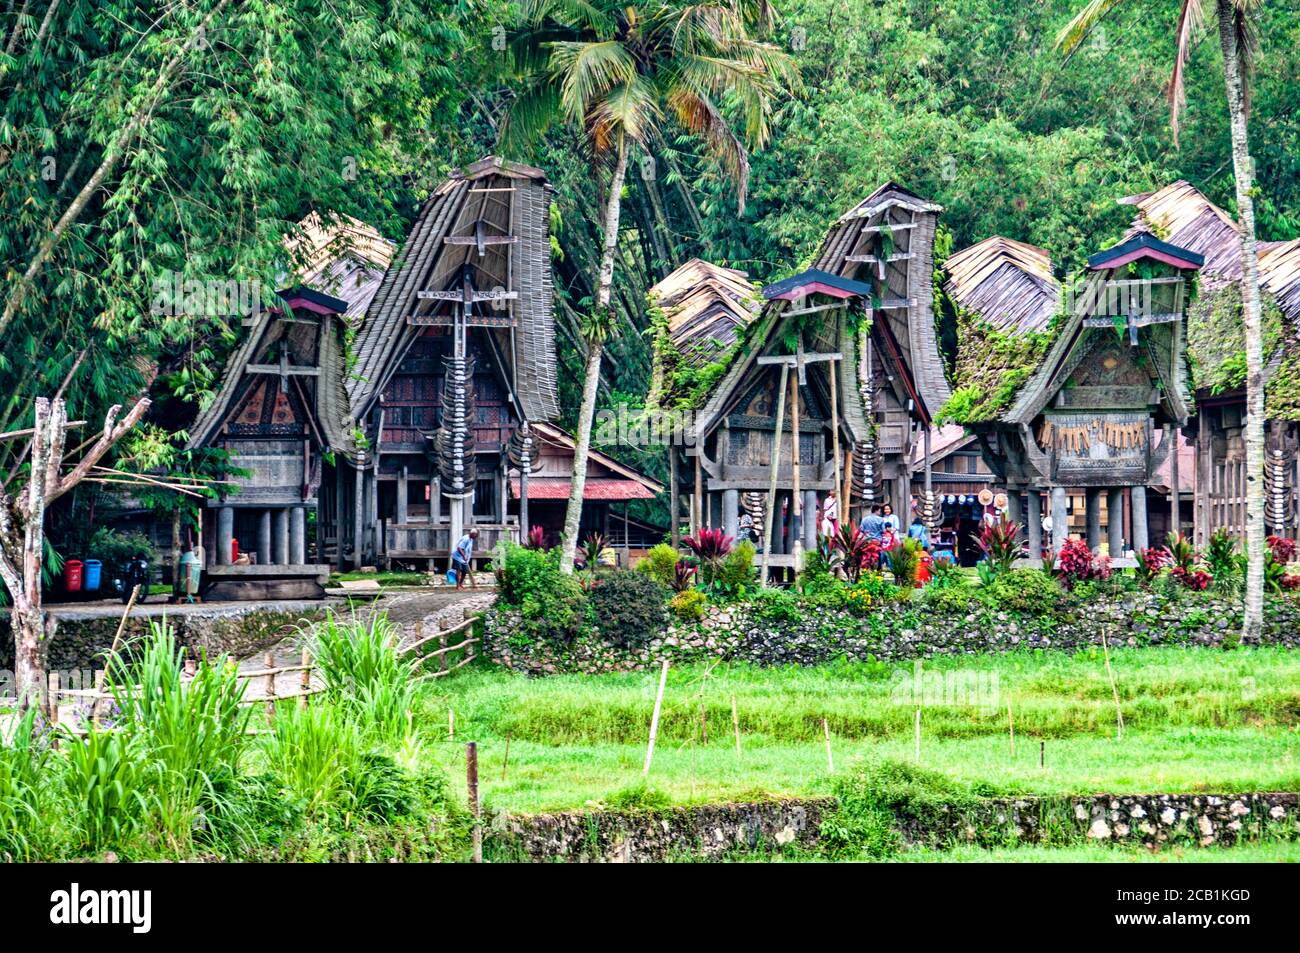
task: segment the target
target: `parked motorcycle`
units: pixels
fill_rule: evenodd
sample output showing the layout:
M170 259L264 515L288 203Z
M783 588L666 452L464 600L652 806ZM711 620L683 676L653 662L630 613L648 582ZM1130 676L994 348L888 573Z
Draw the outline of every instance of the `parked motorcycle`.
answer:
M139 590L136 599L137 604L145 602L149 593L150 581L150 565L143 555L137 554L127 564L122 578L115 580L123 605L130 601L132 591L138 586Z

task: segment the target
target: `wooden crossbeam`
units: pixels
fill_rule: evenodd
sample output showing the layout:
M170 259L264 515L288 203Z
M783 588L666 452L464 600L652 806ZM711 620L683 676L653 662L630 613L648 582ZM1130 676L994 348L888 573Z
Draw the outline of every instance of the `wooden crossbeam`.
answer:
M778 355L760 356L756 362L761 365L776 365L796 368L799 385L806 385L806 369L809 364L820 362L830 362L842 360L842 352L825 353L817 352L810 353L804 352L801 344L796 355Z
M497 236L485 235L480 239L476 236L444 236L444 243L450 245L497 245L518 243L517 235Z
M464 326L471 327L507 328L516 326L516 320L514 316L508 315L470 315L461 320ZM427 315L413 314L407 316L407 322L413 326L441 326L454 327L458 321L453 315Z
M868 254L860 255L846 255L845 260L850 262L861 263L879 264L880 260L876 256ZM900 252L889 256L884 260L887 262L895 262L899 261L910 260L914 255L910 252Z
M283 366L278 364L272 365L248 364L246 368L247 373L260 374L268 374L288 376L318 376L320 372L319 367L290 365Z
M916 228L917 222L904 222L906 223L888 224L889 233ZM881 225L868 225L863 227L862 232L873 234L885 232L885 226Z
M469 303L489 301L517 300L518 292L510 291L474 291L470 292ZM464 302L465 296L463 291L454 290L446 291L421 291L417 293L417 298L425 300L436 300Z

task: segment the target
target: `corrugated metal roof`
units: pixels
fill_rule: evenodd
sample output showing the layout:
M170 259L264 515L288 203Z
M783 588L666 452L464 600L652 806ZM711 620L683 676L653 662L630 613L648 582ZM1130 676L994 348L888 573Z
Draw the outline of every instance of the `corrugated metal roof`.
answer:
M1060 285L1053 275L1050 256L1044 249L1000 236L993 236L950 256L943 266L949 275L943 289L958 307L976 315L999 330L1038 331L1047 327L1060 302Z
M654 498L655 494L639 482L628 479L592 478L584 481L583 500L605 501L646 500ZM571 480L562 478L539 478L533 477L529 479L528 500L567 500L571 491ZM518 499L521 494L521 480L512 477L510 484L512 497Z

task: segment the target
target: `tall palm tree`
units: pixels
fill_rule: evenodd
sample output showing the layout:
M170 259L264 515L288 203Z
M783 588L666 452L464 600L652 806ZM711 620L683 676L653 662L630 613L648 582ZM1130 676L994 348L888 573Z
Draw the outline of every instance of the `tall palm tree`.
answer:
M1242 638L1257 639L1262 631L1265 553L1264 446L1264 366L1253 199L1254 173L1248 142L1249 83L1258 42L1254 18L1262 0L1214 0L1229 112L1236 196L1242 248L1242 300L1247 370L1246 472L1247 580ZM1175 37L1176 53L1167 89L1174 140L1177 146L1180 109L1185 105L1184 72L1193 44L1205 27L1206 0L1182 0ZM1092 30L1122 0L1092 0L1059 34L1056 44L1068 54L1075 52Z
M622 192L630 154L660 139L665 122L673 121L700 138L736 184L739 210L743 213L749 170L748 149L761 147L768 139L772 104L781 91L797 85L798 75L787 54L757 38L757 32L770 25L770 11L763 0L524 0L521 29L512 46L525 83L503 128L503 139L535 135L558 119L575 125L594 165L610 169L603 221L603 245L594 307L583 328L587 354L570 493L566 512L561 567L571 573L574 563L603 349L613 324L609 307L618 242Z

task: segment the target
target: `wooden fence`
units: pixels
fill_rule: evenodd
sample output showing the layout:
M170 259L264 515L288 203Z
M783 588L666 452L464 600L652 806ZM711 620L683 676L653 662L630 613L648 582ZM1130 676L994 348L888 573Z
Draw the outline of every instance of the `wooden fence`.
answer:
M419 671L431 662L437 660L437 668L420 673L416 678L423 679L442 677L472 662L475 657L474 647L481 640L473 634L477 616L469 610L464 610L462 622L448 626L446 622L439 622L438 631L425 635L423 621L415 624L415 641L399 649L398 654L409 661L414 671ZM421 653L422 649L436 640L438 648ZM458 651L463 655L453 663L450 658ZM452 644L452 637L456 637L460 640Z

